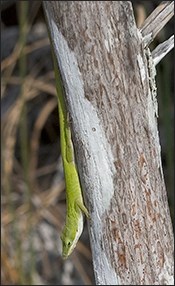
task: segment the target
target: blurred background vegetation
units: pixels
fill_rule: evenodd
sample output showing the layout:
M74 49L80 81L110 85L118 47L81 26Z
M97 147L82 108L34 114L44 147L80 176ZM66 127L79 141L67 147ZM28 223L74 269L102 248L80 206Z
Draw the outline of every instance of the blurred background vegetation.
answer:
M48 36L41 1L1 1L1 133L1 185L2 189L1 204L1 285L93 285L94 281L90 248L87 227L86 223L82 237L70 259L66 261L61 260L61 247L59 234L64 224L65 210L65 198L63 170L60 155L59 128L56 93L53 68ZM158 66L157 71L158 98L159 104L159 117L158 121L162 151L162 160L172 219L174 218L173 203L174 168L173 123L174 114L173 99L173 52L170 52ZM157 7L160 1L133 1L134 9L137 25L141 25L146 17ZM173 32L173 24L172 19L154 41L153 47L167 39Z

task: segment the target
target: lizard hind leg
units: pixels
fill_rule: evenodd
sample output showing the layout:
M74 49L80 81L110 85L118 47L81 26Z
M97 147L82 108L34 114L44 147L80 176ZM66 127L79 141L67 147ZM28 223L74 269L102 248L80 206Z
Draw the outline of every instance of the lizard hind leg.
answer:
M88 219L89 217L89 213L83 202L84 201L78 200L76 200L76 204L79 209L85 214Z

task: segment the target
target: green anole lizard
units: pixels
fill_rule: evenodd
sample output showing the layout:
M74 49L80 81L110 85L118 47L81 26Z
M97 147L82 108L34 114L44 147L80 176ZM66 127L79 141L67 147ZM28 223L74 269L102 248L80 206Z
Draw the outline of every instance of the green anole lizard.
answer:
M70 128L69 115L66 107L64 94L64 90L62 84L61 78L59 73L56 58L53 52L56 85L58 100L59 117L60 127L61 150L64 172L66 188L66 203L67 207L66 216L66 222L63 230L61 235L62 245L62 257L65 259L71 254L76 245L83 230L83 212L89 218L89 214L84 204L81 189L79 178L75 162L73 145L71 137L71 132Z

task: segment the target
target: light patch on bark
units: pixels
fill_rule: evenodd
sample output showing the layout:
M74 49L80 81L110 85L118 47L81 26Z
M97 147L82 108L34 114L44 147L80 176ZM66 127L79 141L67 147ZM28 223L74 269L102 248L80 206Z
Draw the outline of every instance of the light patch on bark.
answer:
M106 48L108 52L110 52L109 43L110 42L106 39L105 38L104 43Z
M171 267L170 263L169 265L169 260L167 256L166 255L165 260L165 262L163 257L161 257L159 258L159 262L160 264L163 263L163 266L159 274L159 277L160 285L174 285L174 275L169 274L172 273L173 273L173 267Z
M107 30L106 41L108 41L109 48L108 52L111 52L114 47L115 49L116 45L115 41L117 41L117 39L115 39L114 30L113 32L113 27L111 25L112 22L114 25L113 21L112 16L110 20L108 20L108 29L105 29L106 32Z
M158 155L156 156L157 160L157 165L160 170L162 176L163 178L163 172L161 160L161 147L159 143L159 136L158 129L155 128L156 125L157 127L158 108L157 95L157 90L155 78L156 74L156 70L152 57L151 53L149 49L150 48L146 48L146 51L145 51L148 62L148 71L149 83L150 87L148 92L147 101L148 122L149 124L150 130L152 133L153 137L154 137L156 142L157 150Z
M148 47L146 50L146 54L148 62L149 81L150 85L151 94L154 110L156 117L158 117L158 111L157 94L157 90L155 78L156 74L156 70L152 57L151 53Z
M140 54L138 56L137 54L137 59L140 71L141 80L144 87L145 83L146 75L145 70L145 66L143 62L143 60Z

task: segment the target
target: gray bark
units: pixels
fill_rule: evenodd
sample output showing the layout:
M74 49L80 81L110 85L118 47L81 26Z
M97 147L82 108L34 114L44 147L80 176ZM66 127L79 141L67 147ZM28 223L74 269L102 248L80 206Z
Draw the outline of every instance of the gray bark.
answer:
M160 145L157 125L156 88L154 78L155 73L150 54L147 48L144 48L143 39L135 23L131 3L126 1L44 1L45 12L52 43L62 77L66 93L67 107L70 113L74 147L85 201L90 213L89 228L96 285L173 285L173 233L162 169Z

